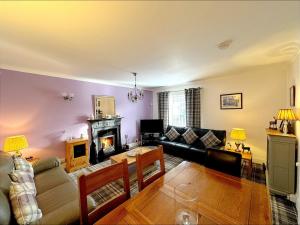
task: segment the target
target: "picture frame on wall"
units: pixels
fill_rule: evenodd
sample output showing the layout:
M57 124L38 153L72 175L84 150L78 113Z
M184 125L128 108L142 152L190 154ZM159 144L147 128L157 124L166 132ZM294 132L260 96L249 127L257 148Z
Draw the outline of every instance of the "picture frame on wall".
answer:
M220 95L220 109L242 109L243 107L243 94L241 93L233 93L229 94L224 94Z
M296 90L295 85L294 85L290 87L290 106L293 107L295 106L295 100L296 92L295 94Z
M115 116L116 112L115 111L115 98L112 96L94 96L94 109L95 117L96 119L100 119L106 117L111 117Z

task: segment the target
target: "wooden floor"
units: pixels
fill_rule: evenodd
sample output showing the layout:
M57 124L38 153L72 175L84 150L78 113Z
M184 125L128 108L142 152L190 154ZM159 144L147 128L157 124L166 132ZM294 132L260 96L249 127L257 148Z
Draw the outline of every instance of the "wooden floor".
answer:
M195 209L199 215L199 224L271 224L270 199L269 201L267 190L265 185L259 184L243 179L237 178L209 169L197 164L188 162L183 162L164 176L149 186L140 193L117 208L101 219L95 224L174 224L175 220L175 205L174 188L180 184L185 183L191 183L199 192L197 205Z

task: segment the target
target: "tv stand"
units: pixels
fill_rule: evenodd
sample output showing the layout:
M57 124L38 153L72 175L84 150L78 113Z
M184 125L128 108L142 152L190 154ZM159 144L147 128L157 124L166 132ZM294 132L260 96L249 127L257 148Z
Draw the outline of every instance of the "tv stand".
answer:
M157 133L143 133L145 134L141 134L141 144L142 146L146 146L157 145L158 143L158 141L161 136L161 134Z

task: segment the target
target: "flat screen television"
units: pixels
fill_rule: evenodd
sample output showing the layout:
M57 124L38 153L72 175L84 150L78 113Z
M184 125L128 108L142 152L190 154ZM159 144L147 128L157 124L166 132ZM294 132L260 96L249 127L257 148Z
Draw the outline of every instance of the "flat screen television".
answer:
M141 133L163 133L163 120L161 119L155 119L151 120L141 120L140 125L140 129Z

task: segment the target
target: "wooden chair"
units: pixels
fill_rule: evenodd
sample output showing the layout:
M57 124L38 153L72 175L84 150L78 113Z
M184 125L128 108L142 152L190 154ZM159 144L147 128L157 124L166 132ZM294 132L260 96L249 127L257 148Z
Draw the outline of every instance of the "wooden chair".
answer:
M80 223L85 225L89 224L93 224L99 219L113 209L130 198L130 190L129 181L128 166L127 161L125 158L122 162L115 164L92 173L87 175L83 175L79 177L79 183L78 181L80 196ZM88 210L87 199L87 195L108 184L121 178L123 178L124 188L124 193L113 198L107 202L98 207L89 213Z
M160 177L165 174L165 167L163 153L163 149L162 145L159 145L157 149L149 151L149 152L142 154L137 154L136 161L136 166L138 183L139 191L143 190L144 188L154 181ZM144 177L143 172L146 167L151 165L152 164L159 159L160 163L160 171L152 176L144 180Z

